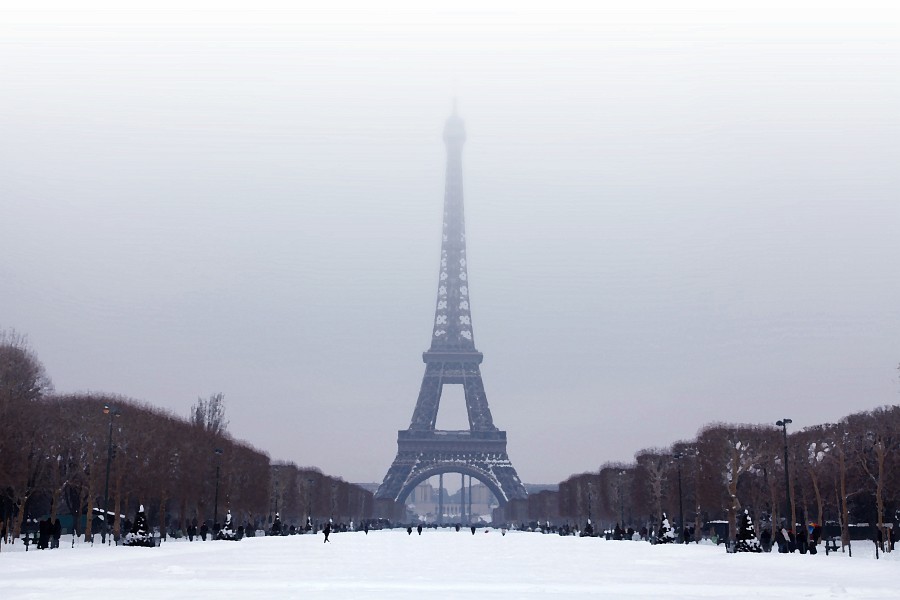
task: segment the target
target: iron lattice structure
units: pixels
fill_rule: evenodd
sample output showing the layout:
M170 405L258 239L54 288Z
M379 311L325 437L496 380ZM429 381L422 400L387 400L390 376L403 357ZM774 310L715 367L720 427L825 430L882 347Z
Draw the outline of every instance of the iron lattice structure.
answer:
M462 177L462 150L466 135L464 125L455 110L444 127L443 137L447 152L447 159L440 271L433 332L430 349L423 354L426 369L409 429L398 431L398 453L376 493L376 499L402 502L418 484L432 476L450 472L468 475L484 483L503 507L509 500L526 498L527 494L508 456L506 449L506 433L494 426L479 367L484 355L475 349L468 287ZM442 391L445 384L462 384L470 429L459 431L442 431L435 428Z

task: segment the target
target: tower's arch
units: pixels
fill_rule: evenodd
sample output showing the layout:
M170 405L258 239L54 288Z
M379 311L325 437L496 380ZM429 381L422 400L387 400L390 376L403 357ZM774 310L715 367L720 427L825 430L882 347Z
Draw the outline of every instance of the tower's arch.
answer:
M436 475L455 473L469 476L485 485L491 492L497 500L501 508L505 506L507 501L504 497L504 493L498 482L491 477L491 475L474 466L454 463L443 463L434 465L417 473L402 487L396 501L401 504L405 503L408 497L419 484Z

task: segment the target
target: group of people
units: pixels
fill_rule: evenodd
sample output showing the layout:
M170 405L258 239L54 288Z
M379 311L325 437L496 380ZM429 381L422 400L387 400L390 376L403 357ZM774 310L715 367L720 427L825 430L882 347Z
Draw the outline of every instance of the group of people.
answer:
M62 532L61 522L58 518L53 522L49 517L43 520L30 519L26 520L26 527L30 526L33 527L33 523L37 522L37 549L58 548ZM7 534L4 523L4 530L0 536L0 539L6 540Z
M210 539L221 539L225 531L231 531L227 523L224 530L221 525L217 523L213 526L211 536L209 526L204 522L198 527L195 521L186 527L186 531L189 541L193 541L195 537L205 542L209 536ZM250 530L249 526L239 525L233 535L234 539L241 539L245 536L246 532ZM228 534L230 540L232 534Z
M802 554L816 554L818 544L822 536L822 527L815 523L810 523L807 529L801 528L795 533L793 529L782 528L777 531L774 537L774 542L779 553L791 553L798 551ZM760 544L765 552L771 551L773 546L773 539L772 532L766 528L760 533Z

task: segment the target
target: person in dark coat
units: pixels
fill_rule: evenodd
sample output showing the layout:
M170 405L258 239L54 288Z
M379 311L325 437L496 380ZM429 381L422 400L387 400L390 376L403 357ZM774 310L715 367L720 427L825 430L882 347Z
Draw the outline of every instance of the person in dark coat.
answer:
M417 528L417 532L419 536L420 534L421 536L423 528L421 524L419 524Z
M50 540L50 534L52 533L53 527L50 523L50 518L48 517L40 522L38 525L38 550L43 550L47 548Z
M796 536L796 546L801 554L806 554L808 549L808 538L807 533L805 528L801 527Z
M767 528L762 531L760 537L760 541L762 548L764 552L770 552L772 545L772 538L771 531Z
M208 526L205 522L201 525L200 530L200 535L202 540L205 541L209 532L209 530Z
M782 528L776 532L776 541L778 548L778 553L788 553L788 541L786 529Z
M329 536L331 532L331 524L330 522L325 524L325 526L323 530L324 536L324 541L323 543L329 542Z
M52 531L53 544L52 548L59 548L59 544L62 532L61 523L58 517L53 524Z
M817 554L817 546L821 537L822 530L821 526L816 523L811 522L809 526L809 550L810 554Z

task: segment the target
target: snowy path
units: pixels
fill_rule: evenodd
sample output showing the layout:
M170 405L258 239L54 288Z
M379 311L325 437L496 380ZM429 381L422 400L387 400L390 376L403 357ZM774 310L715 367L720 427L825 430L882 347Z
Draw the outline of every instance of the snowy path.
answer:
M872 556L872 545L856 547L853 559L845 555L726 555L723 546L670 546L524 533L479 533L427 530L420 536L398 530L335 534L327 545L321 535L246 539L240 542L168 542L156 549L89 546L46 551L0 552L0 588L5 598L90 598L122 596L127 600L170 598L328 598L333 600L373 598L444 600L452 598L511 599L554 597L571 598L595 597L663 600L673 598L785 599L812 598L896 598L900 563L897 553L877 562Z

